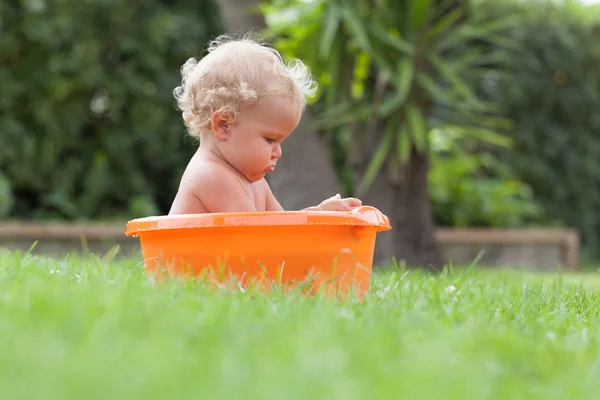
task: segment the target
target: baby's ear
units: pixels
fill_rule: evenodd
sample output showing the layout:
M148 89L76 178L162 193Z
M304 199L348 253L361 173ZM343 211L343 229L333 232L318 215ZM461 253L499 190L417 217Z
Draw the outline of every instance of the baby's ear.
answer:
M217 111L212 114L211 121L211 129L216 138L221 141L224 141L228 139L230 135L229 116L227 112L221 111Z

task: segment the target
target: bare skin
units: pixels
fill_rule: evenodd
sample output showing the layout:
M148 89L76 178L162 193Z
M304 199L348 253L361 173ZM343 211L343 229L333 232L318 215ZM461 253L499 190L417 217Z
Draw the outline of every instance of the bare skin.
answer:
M289 99L277 96L270 96L262 99L256 104L246 107L239 112L237 121L229 123L227 114L215 112L212 117L212 129L201 137L201 144L189 163L182 177L179 188L171 208L169 215L226 212L283 211L265 179L266 174L274 171L277 161L282 155L281 145L297 126L301 116L301 107ZM349 211L362 205L361 200L354 198L341 198L338 194L315 206L304 209L304 211Z

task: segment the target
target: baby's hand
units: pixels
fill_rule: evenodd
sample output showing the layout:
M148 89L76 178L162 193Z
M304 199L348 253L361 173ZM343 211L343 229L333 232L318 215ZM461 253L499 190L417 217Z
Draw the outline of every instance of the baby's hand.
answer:
M332 197L321 202L317 208L320 211L350 211L358 207L362 206L361 200L354 198L346 198L342 199L340 194L336 194L336 195Z

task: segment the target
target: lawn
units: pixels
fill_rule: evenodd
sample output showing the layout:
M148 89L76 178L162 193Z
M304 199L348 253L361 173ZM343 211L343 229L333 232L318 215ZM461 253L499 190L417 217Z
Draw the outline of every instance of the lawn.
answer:
M252 292L214 291L190 282L150 283L139 261L110 261L74 256L57 261L0 250L0 399L173 399L393 399L596 399L600 373L599 306L600 272L581 275L536 274L505 270L460 269L433 276L417 271L400 271L376 274L370 294L362 303L276 293L268 297Z

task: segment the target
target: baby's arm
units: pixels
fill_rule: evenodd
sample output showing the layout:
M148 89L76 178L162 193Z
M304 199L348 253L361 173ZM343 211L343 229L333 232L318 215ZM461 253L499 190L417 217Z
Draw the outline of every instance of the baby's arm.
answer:
M300 211L350 211L355 208L360 207L362 203L359 199L353 198L346 198L342 199L340 195L336 194L335 196L325 200L318 205L305 208ZM274 196L268 184L265 179L266 191L266 211L283 211L282 207Z
M263 180L265 187L266 201L266 205L265 210L268 211L284 211L283 207L282 207L273 194L271 189L266 180L267 179L263 179Z
M360 199L350 197L348 198L341 198L340 194L336 194L336 195L332 197L321 202L318 206L309 207L303 210L306 211L350 211L363 205Z
M193 191L186 188L180 188L170 208L169 215L188 214L193 214L206 213L207 211L205 207L200 199L194 195Z

